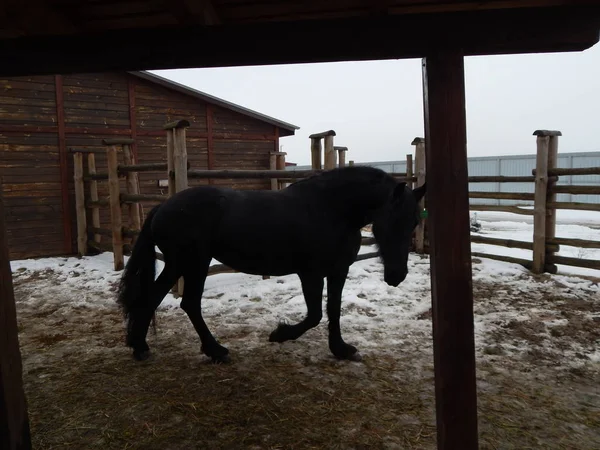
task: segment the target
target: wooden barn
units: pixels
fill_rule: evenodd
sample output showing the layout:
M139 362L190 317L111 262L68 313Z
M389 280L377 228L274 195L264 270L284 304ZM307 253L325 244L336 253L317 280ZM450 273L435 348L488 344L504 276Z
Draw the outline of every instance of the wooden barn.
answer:
M199 169L269 169L269 153L279 150L279 138L292 135L298 127L179 84L145 71L95 73L5 78L0 79L0 174L6 206L6 221L11 259L71 254L76 251L76 229L72 151L76 149L97 150L96 159L98 172L106 169L103 139L116 138L134 138L132 149L139 163L166 162L166 140L163 125L169 121L185 119L191 123L186 132L190 166ZM140 177L140 193L160 194L162 189L157 182L158 177L166 178L166 174L142 173ZM270 189L269 180L213 180L243 189ZM101 211L101 223L108 224L109 211ZM99 195L103 196L103 183L99 183Z

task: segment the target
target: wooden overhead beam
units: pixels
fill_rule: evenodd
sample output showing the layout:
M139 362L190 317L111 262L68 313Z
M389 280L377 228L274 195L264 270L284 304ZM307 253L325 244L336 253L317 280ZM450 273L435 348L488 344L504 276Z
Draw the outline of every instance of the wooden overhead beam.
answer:
M209 0L200 0L196 1L192 0L164 0L164 2L168 7L172 14L177 18L178 22L184 25L193 25L212 26L221 24L222 22L211 1Z
M400 16L236 25L226 24L208 27L199 25L144 29L114 30L75 35L79 46L72 46L73 36L48 36L41 38L22 38L0 41L0 60L12 62L0 65L0 76L29 75L94 71L130 70L281 64L337 61L391 59L423 57L436 49L461 48L465 56L474 55L540 52L580 51L590 47L598 42L600 26L600 5L571 7L531 8L437 14L419 14Z
M3 14L0 24L3 33L8 33L17 36L21 36L31 34L39 35L48 34L70 34L78 32L78 28L75 25L68 17L54 9L54 7L43 0L28 0L26 9L22 1L14 0L3 0L3 6L1 7Z

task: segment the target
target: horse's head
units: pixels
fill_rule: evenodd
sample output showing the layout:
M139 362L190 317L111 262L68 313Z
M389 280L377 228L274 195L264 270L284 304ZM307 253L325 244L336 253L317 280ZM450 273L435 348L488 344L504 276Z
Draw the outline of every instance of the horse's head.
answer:
M426 193L426 183L413 190L409 189L404 181L396 184L387 202L378 210L373 219L372 228L374 236L377 242L384 266L384 281L389 285L396 287L406 278L408 271L407 265L412 233L420 221L420 214L418 203Z

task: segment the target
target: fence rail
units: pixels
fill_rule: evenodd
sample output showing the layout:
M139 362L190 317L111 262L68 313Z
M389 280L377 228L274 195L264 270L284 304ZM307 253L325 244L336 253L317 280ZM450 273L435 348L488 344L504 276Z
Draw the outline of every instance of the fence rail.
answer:
M135 161L131 150L132 140L106 140L107 172L96 171L95 152L71 150L73 154L79 255L85 255L90 248L113 252L115 271L124 267L124 255L129 253L139 234L143 217L142 202L161 203L177 192L188 188L188 179L270 179L272 190L281 189L291 182L313 176L345 164L348 147L333 146L334 130L310 135L312 168L304 170L285 170L285 152L270 152L270 170L201 170L192 168L188 161L185 134L189 121L177 121L165 126L167 149L167 163L140 163ZM534 231L531 241L493 238L472 234L471 242L533 251L532 260L488 253L472 252L473 257L485 257L519 264L536 273L548 272L555 273L557 263L600 270L600 263L596 260L564 257L557 254L561 245L583 248L600 248L600 242L556 236L556 209L600 210L600 204L557 201L558 194L600 194L600 186L559 185L560 177L578 175L600 175L600 167L556 168L559 132L536 132L537 164L531 175L478 175L469 177L469 182L477 184L494 183L497 188L493 191L476 190L469 192L469 197L475 199L516 200L531 203L524 205L500 205L472 204L470 209L480 211L499 211L534 216ZM415 155L407 155L404 171L387 171L397 179L406 181L411 188L422 185L426 181L425 139L414 138ZM138 175L142 172L166 172L168 193L163 195L141 193ZM413 238L413 250L422 254L429 252L426 217L416 229ZM499 188L506 184L521 185L526 183L533 186L533 192L504 192ZM103 207L110 207L110 228L100 227L99 210ZM210 267L209 274L229 273L235 271L221 263ZM98 182L106 182L110 190L107 198L98 198ZM378 251L359 254L357 261L378 257ZM363 237L361 246L375 245L375 238ZM128 212L129 224L124 223L122 212L124 205ZM125 178L126 192L121 192L120 181ZM178 280L177 291L181 294L183 290L182 280ZM426 195L420 206L426 211L427 201ZM91 224L87 223L86 210L90 210ZM118 154L123 154L123 164L118 163ZM88 184L89 196L85 195L85 183ZM102 237L110 238L110 243L103 242ZM87 172L83 169L87 155Z

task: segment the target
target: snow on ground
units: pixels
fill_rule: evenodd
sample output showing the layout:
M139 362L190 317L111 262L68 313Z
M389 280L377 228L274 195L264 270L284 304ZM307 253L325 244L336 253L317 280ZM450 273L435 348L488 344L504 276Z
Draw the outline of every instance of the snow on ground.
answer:
M341 325L344 339L357 347L366 360L357 364L334 363L327 347L326 322L297 340L280 345L267 342L268 335L280 321L298 322L307 312L298 278L294 275L268 279L244 274L221 274L208 277L202 303L205 319L217 339L230 349L234 365L230 368L207 370L194 361L207 359L200 354L197 336L175 297L169 293L157 311L158 335L149 334L149 343L158 358L145 372L129 360L129 349L124 348L122 322L115 303L115 288L121 273L114 271L111 252L95 256L12 261L25 380L40 448L55 448L64 439L89 445L91 434L101 448L106 448L107 431L122 438L120 448L139 445L147 448L156 436L143 431L154 422L152 433L181 430L181 414L188 420L205 420L208 426L187 428L181 439L210 439L215 448L225 448L222 435L200 436L229 411L236 411L228 423L235 423L235 415L246 414L251 422L267 428L271 441L260 444L275 448L310 436L312 447L326 448L327 424L339 420L340 427L353 427L339 436L341 448L381 444L381 434L391 443L387 448L434 448L433 370L430 278L429 257L410 254L408 278L395 289L383 283L383 266L377 258L358 262L351 267L343 294ZM600 377L600 272L560 266L560 274L535 276L521 266L482 258L473 258L475 332L482 448L600 448L600 397L597 388ZM531 241L532 225L509 213L493 218L478 213L482 235ZM294 435L285 421L274 421L235 399L256 391L265 402L259 409L306 419ZM585 224L558 222L557 236L600 240L600 230L588 216ZM127 390L132 381L144 387L148 376L154 381L153 389L169 401L155 400L156 415L149 408L154 399ZM529 257L528 251L472 243L473 251ZM311 404L310 411L321 411L324 419L309 420L300 406L313 397L325 396L323 402ZM215 409L194 413L187 404L206 406L207 398L214 394ZM119 414L133 427L140 416L139 428L120 431ZM114 396L97 397L107 386L113 386ZM235 378L236 395L231 395L227 385ZM117 402L127 392L132 406ZM268 379L286 393L258 381ZM347 416L353 405L361 405L354 416ZM108 403L114 397L115 405L97 405L100 398ZM360 427L371 427L375 434L362 433ZM584 257L600 258L597 249ZM376 250L372 247L362 247L361 254ZM576 256L565 247L560 254ZM188 448L183 443L171 442L177 448ZM89 404L86 416L78 409Z
M509 239L528 242L533 242L533 217L502 212L471 212L471 217L476 216L478 221L482 226L481 230L471 234L489 237ZM556 236L560 238L571 238L589 240L600 242L600 212L582 211L558 210L557 217ZM475 252L508 256L532 260L532 251L478 243L472 243L471 250ZM600 249L586 249L562 245L557 255L568 257L600 260ZM559 274L574 274L600 277L600 271L592 269L580 268L572 266L558 265Z

